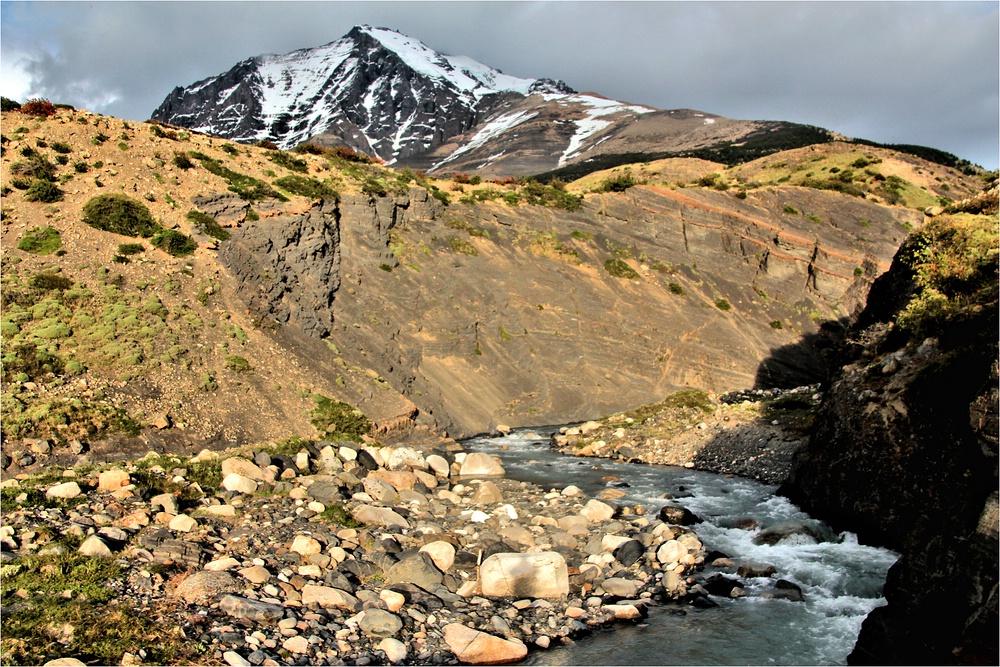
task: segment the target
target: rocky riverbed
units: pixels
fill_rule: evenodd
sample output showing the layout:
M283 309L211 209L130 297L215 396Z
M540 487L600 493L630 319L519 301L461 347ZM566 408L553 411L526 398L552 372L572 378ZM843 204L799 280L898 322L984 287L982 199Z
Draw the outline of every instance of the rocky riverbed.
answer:
M178 660L237 665L322 664L474 664L512 661L610 623L641 621L649 605L667 602L710 604L694 576L706 558L701 542L685 523L691 519L680 507L646 508L590 498L571 485L556 492L503 478L501 461L484 453L466 453L454 441L377 448L350 443L292 441L253 450L203 452L193 458L151 454L141 459L98 468L57 469L40 476L17 475L3 480L2 565L5 663L40 664L58 658L61 664L152 664ZM98 648L86 632L106 622L111 609L131 623L148 623L147 636ZM84 588L73 578L104 571ZM75 607L99 616L62 613Z
M681 390L658 403L611 415L602 419L562 428L552 438L552 445L565 455L607 458L639 463L683 466L723 474L735 474L769 484L779 484L788 477L794 452L807 441L807 431L820 398L818 384L789 389L744 390L715 397L699 390Z

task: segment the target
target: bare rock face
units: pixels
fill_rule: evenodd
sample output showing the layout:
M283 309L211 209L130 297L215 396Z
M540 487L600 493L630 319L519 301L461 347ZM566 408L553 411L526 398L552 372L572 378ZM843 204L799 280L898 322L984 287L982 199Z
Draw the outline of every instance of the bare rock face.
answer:
M331 306L340 284L340 245L339 210L335 201L320 201L303 214L279 215L243 225L221 249L220 258L240 279L238 292L251 309L272 321L295 324L306 335L321 337L329 333L332 322Z
M913 291L912 276L903 259L914 251L910 240L900 250L891 270L874 284L866 307L848 333L840 370L832 377L809 444L797 454L789 481L779 490L811 513L857 533L862 540L900 550L902 557L890 570L884 590L889 605L874 610L865 621L849 664L928 664L997 662L997 485L997 314L995 306L945 325L934 338L911 341L905 331L889 327Z

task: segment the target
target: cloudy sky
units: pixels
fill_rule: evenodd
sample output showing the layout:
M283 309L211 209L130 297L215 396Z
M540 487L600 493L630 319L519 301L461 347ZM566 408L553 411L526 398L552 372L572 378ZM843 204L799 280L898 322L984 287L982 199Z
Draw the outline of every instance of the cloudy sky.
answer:
M991 169L997 168L1000 139L1000 5L996 2L364 2L229 2L0 2L0 95L19 100L37 96L136 121L146 120L172 88L226 71L239 60L263 53L281 53L335 41L359 23L392 28L417 38L441 53L469 56L514 76L560 78L576 89L661 108L692 108L733 118L783 120L805 123L880 142L922 144L945 150Z

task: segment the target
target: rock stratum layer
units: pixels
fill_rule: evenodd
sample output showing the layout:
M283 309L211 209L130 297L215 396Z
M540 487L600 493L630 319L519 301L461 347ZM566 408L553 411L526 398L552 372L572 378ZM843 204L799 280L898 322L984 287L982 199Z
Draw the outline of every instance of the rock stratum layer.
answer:
M626 193L590 198L575 212L493 203L444 207L420 188L389 197L346 196L337 208L326 202L297 218L276 216L245 224L223 248L220 256L237 277L239 295L262 320L277 321L314 338L327 337L348 364L365 366L417 405L438 426L459 434L477 433L503 423L514 425L555 423L638 405L687 385L720 392L758 384L794 386L818 380L823 373L821 321L833 322L859 305L870 278L880 272L901 225L920 216L822 192L791 188L742 200L715 191L637 187ZM823 227L781 211L790 205L830 215L832 223ZM877 233L862 241L851 230L857 219L869 219ZM635 277L612 276L605 263L618 261ZM304 235L301 220L318 221L318 229ZM795 343L798 333L808 333L817 343Z

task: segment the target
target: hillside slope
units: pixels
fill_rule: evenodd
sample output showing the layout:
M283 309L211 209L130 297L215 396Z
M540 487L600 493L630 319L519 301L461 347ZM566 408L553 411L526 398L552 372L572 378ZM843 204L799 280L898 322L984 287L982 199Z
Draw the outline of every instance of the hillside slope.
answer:
M357 407L375 422L374 436L434 429L458 435L509 425L555 423L622 410L686 386L721 392L757 384L802 384L824 373L819 347L801 342L824 330L836 335L836 323L861 304L871 280L884 271L906 228L921 225L922 212L827 190L782 184L734 189L657 182L582 194L536 183L435 181L413 171L385 169L349 151L283 152L64 108L48 120L11 112L3 114L3 265L4 448L26 463L34 459L23 438L48 438L61 447L77 439L118 453L166 447L199 448L314 433L315 409L325 396ZM96 229L83 222L95 197L118 194L147 209L158 226L190 236L196 246L190 255L174 256L150 243L172 238L160 230L150 239ZM757 365L777 349L788 352L761 375ZM955 190L972 187L966 176L943 175Z

